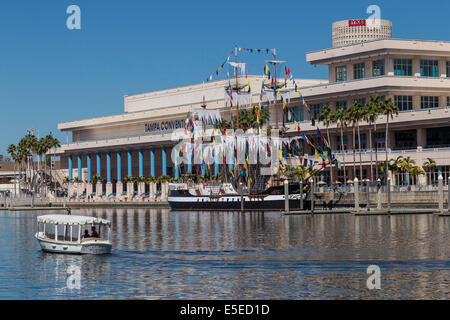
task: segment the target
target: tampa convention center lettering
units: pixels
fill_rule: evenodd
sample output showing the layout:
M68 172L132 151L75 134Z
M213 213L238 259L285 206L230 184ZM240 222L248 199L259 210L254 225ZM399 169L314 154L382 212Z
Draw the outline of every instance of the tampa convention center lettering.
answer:
M165 121L149 123L145 124L145 132L166 131L177 129L184 128L185 120L174 120L172 121Z

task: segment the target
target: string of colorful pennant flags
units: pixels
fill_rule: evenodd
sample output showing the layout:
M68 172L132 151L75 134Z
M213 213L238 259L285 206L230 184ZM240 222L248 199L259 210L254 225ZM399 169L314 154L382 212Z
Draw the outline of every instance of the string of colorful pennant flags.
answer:
M339 164L333 155L328 142L317 126L317 135L323 143L324 148L316 147L301 130L299 123L294 120L294 127L297 131L300 139L305 141L312 149L314 153L314 160L309 159L311 167L314 163L318 163L319 158L322 158L322 167L326 166L326 159L330 164L334 164L338 168ZM264 75L267 75L269 81L272 81L272 86L273 90L265 90L265 85L263 79L261 90L258 111L255 117L259 120L263 98L263 94L267 96L269 103L276 103L279 97L284 111L290 102L289 90L281 92L277 87L273 77L271 77L270 70L267 64L264 67ZM220 71L223 69L226 63L230 63L230 58L239 51L253 53L274 53L273 49L260 49L236 47L214 73L212 73L205 81L211 81L214 76L218 76ZM284 82L291 81L294 88L294 92L296 92L307 112L311 115L311 110L304 98L300 89L289 67L285 64ZM233 106L233 99L238 103L237 99L248 99L247 96L238 97L233 95L230 82L228 91L226 90L225 100L230 102ZM185 132L190 131L189 136L194 132L194 123L192 115L189 112L186 122ZM293 157L291 153L279 149L280 160ZM202 164L203 170L209 171L209 162L205 162L202 155ZM248 176L248 161L245 162L243 172ZM300 162L307 167L307 158L299 157ZM233 177L235 176L231 167L228 165L229 174ZM239 64L235 63L235 68L241 68L241 73L246 73ZM234 128L233 112L231 112L231 119L232 127ZM247 79L249 89L247 95L251 95L250 83ZM283 111L283 128L285 125L285 114ZM313 126L315 126L315 119L311 117ZM251 152L249 148L246 160ZM250 97L250 104L253 104ZM223 133L226 135L226 128ZM242 172L238 174L242 175Z
M214 76L218 76L220 71L224 68L225 64L230 61L231 56L238 52L243 51L241 52L256 53L265 53L267 54L273 52L273 49L263 48L265 49L259 48L255 48L257 49L252 48L248 48L236 47L235 49L230 52L230 54L221 65L217 68L215 72L212 73L205 81L207 82L212 80Z

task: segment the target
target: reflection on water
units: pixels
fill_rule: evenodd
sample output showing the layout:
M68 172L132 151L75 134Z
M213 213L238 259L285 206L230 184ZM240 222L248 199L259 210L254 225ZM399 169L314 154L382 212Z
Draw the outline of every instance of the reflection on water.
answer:
M112 220L113 254L103 256L79 256L42 253L33 235L36 231L36 217L44 212L0 212L0 299L87 299L91 298L186 299L230 299L331 299L367 298L371 299L450 298L450 219L431 215L367 216L354 217L350 215L282 216L278 213L200 212L173 212L157 209L73 209L73 214L90 215ZM372 263L381 267L381 290L368 290L366 269ZM78 267L81 273L81 290L67 287L69 265Z

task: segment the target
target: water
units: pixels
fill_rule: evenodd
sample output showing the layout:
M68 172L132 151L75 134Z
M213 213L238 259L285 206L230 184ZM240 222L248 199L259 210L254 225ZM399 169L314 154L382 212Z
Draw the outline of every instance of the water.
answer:
M73 209L72 214L93 215L111 220L113 224L113 254L101 256L80 256L43 253L33 236L36 231L36 216L46 212L0 212L0 299L353 299L450 299L450 218L430 215L368 216L337 215L282 216L278 213L207 213L170 212L157 209ZM381 290L369 290L366 285L368 265L377 264L381 269ZM68 267L80 268L80 289L68 287Z

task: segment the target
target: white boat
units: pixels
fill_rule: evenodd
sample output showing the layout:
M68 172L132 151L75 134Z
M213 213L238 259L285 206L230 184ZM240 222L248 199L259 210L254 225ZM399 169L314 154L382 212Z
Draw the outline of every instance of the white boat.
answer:
M84 254L103 254L110 253L112 246L110 240L111 224L109 220L94 217L71 215L44 215L37 217L38 227L38 231L35 235L43 251L57 253ZM91 227L96 227L98 237L84 237L81 230L90 230ZM107 238L101 238L104 233Z

